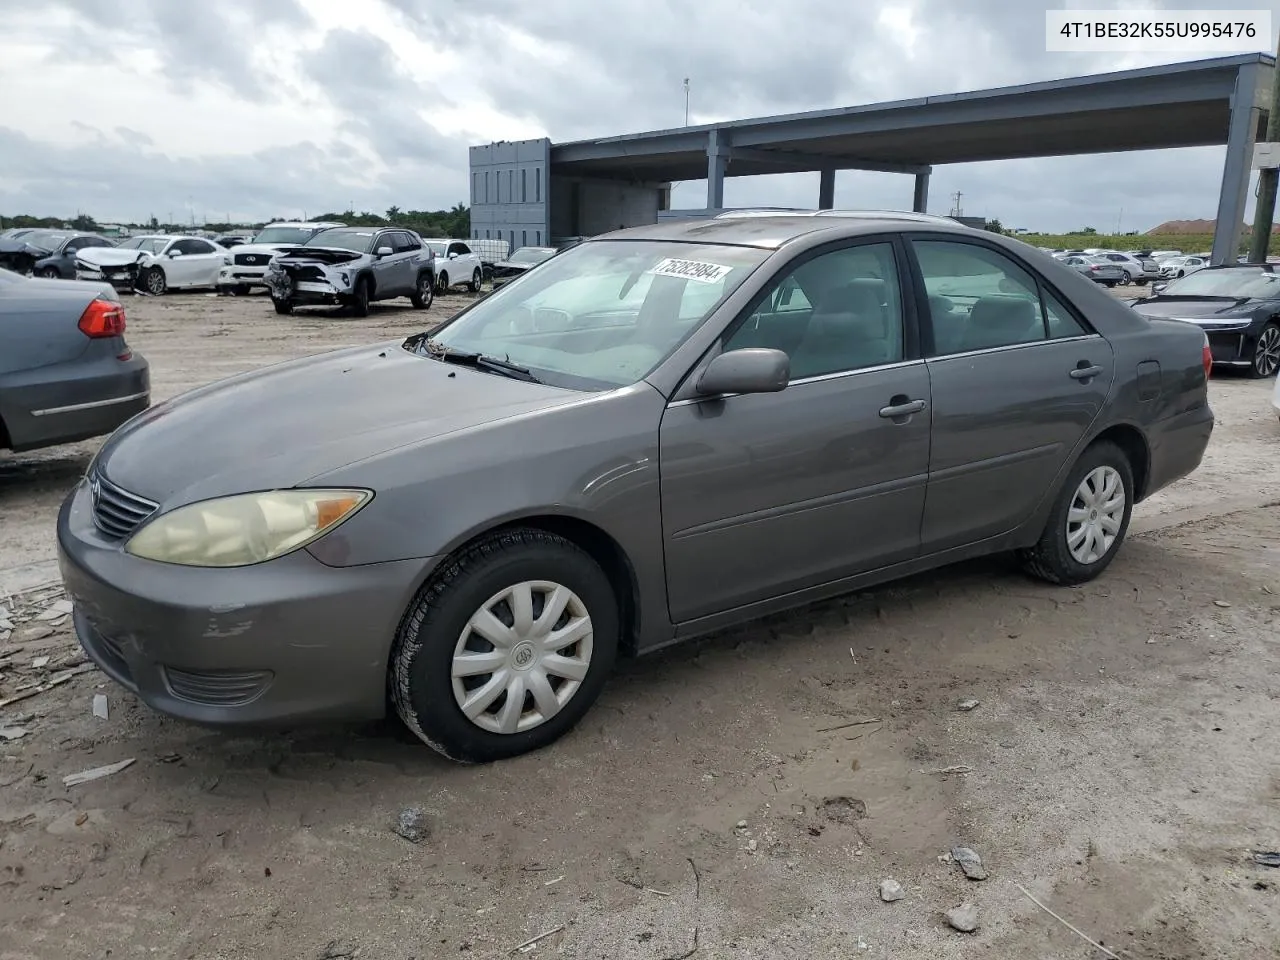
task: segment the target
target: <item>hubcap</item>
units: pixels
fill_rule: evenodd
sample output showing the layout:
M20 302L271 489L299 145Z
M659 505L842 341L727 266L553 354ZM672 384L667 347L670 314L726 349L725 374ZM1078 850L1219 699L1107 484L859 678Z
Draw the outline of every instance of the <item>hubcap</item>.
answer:
M451 673L455 702L472 723L491 733L512 734L535 728L558 714L581 687L590 667L593 644L592 621L583 601L568 587L549 581L524 581L494 594L467 622L454 649Z
M1068 512L1066 530L1067 546L1073 558L1084 566L1096 563L1110 551L1119 533L1124 514L1126 500L1123 482L1118 471L1107 465L1090 471L1077 489Z
M148 283L149 293L158 294L162 292L164 287L164 278L158 272L152 272L148 279Z
M1258 340L1255 356L1255 367L1262 376L1270 376L1280 369L1280 328L1272 326L1265 328Z

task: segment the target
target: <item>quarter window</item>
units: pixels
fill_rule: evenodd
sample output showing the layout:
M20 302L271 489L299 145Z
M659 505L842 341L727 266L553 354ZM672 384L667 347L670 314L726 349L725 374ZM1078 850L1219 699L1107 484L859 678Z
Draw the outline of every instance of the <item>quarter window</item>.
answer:
M932 324L935 356L1042 341L1047 336L1037 279L1010 258L985 246L947 241L913 241L928 298L928 310Z
M1042 294L1049 339L1055 339L1088 335L1089 333L1063 304L1047 290L1042 288Z
M823 254L786 272L773 283L763 301L724 343L724 351L754 346L784 350L791 359L791 380L856 370L902 360L904 355L901 295L892 244L878 243L856 246Z

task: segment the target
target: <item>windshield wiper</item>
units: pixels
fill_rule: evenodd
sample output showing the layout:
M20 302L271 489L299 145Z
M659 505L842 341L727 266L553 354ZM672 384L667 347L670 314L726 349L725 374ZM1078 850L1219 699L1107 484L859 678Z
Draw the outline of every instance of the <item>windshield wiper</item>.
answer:
M414 351L444 362L468 365L512 378L532 383L543 382L527 368L514 363L509 360L476 352L462 351L440 343L428 337L420 337L413 346Z

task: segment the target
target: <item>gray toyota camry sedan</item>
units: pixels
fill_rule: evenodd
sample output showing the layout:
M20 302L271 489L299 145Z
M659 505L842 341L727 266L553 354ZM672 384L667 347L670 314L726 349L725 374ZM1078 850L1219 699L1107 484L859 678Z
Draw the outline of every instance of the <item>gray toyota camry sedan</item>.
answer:
M430 333L301 359L221 381L156 406L115 432L61 508L57 528L60 562L81 644L102 669L159 711L198 722L224 725L376 718L392 708L423 741L457 761L491 761L536 749L561 737L590 709L618 656L643 653L751 618L986 553L1014 552L1031 575L1068 586L1099 576L1120 549L1134 504L1197 468L1212 432L1205 333L1190 323L1142 317L1074 271L1013 240L926 216L784 214L676 222L619 231L585 241L476 302Z

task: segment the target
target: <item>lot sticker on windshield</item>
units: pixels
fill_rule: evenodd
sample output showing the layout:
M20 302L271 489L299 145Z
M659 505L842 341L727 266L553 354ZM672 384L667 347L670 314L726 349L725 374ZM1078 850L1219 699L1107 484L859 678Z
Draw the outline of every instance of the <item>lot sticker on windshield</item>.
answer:
M721 281L732 271L731 267L705 262L668 258L660 262L648 272L654 275L677 277L704 283L713 284Z

